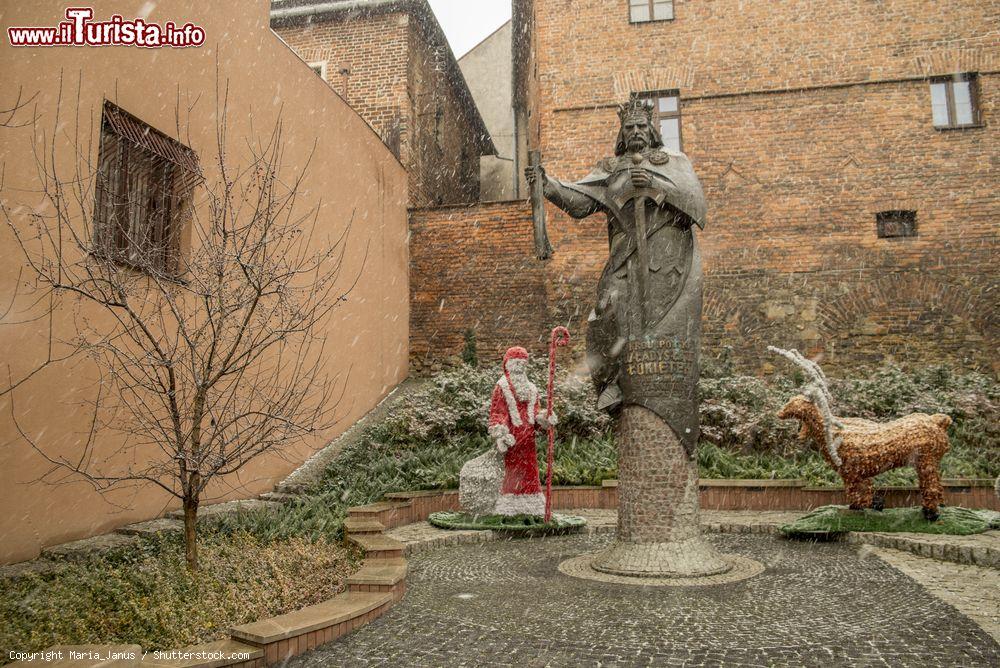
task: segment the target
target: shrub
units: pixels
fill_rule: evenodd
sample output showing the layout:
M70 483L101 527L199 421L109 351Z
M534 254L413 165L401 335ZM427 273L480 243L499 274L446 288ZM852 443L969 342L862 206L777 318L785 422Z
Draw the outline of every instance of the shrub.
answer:
M796 442L797 425L792 422L780 420L775 415L788 398L795 394L792 382L780 377L767 381L756 377L732 376L719 378L703 378L698 386L701 399L700 414L703 444L710 444L729 451L740 453L766 453L789 456L800 451L803 447Z
M470 328L464 332L464 345L461 356L465 365L474 368L478 366L478 356L476 338L474 329Z
M278 511L264 510L228 518L214 530L251 532L261 540L283 540L296 535L331 541L340 535L347 507L377 501L390 491L457 488L461 465L490 446L486 426L489 399L500 372L498 365L442 372L421 389L401 400L385 420L368 428L356 443L344 449L327 469L322 484L308 497ZM801 478L812 484L838 484L840 479L812 446L797 440L797 423L778 420L774 413L797 391L795 373L767 378L708 374L700 381L702 437L697 456L703 478ZM952 450L941 463L944 477L994 477L1000 473L1000 441L996 382L977 374L959 374L937 367L909 374L890 366L831 382L839 413L884 420L917 410L948 413L955 421L951 429ZM595 409L596 398L588 380L564 371L556 377L556 409L559 416L553 478L556 485L595 485L617 476L617 456L609 416ZM912 469L900 469L879 477L878 484L915 484ZM543 387L548 374L544 359L534 359L528 373ZM540 472L544 477L546 439L538 433Z
M321 602L344 590L344 578L356 569L361 555L333 542L298 539L267 543L245 533L229 533L222 538L210 532L201 537L201 571L195 576L187 571L179 536L144 541L139 549L125 550L66 565L64 569L49 575L30 575L0 580L0 649L38 651L54 644L139 644L145 649L172 649L228 637L228 628Z

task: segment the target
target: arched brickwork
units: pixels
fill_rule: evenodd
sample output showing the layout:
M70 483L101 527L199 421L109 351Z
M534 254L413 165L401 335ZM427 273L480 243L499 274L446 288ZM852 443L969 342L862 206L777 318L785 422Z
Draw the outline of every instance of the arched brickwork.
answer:
M850 292L821 306L818 312L823 345L834 365L847 359L877 363L887 358L903 363L927 359L952 360L963 365L988 369L994 362L998 328L997 305L959 285L943 281L941 276L931 273L910 274L896 272L861 284Z

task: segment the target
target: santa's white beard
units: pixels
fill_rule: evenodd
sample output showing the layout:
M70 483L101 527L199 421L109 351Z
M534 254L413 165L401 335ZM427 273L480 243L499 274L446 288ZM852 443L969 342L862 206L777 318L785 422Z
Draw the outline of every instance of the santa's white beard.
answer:
M532 392L532 383L524 372L520 374L510 374L510 382L515 393L520 401L524 401L528 399Z

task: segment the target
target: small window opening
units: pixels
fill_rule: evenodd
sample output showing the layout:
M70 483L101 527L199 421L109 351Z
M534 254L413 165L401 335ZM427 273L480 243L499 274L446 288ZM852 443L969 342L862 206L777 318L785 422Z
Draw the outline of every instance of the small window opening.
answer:
M321 78L325 80L327 72L327 61L320 61L318 62L313 62L308 64L311 69Z
M913 237L917 236L916 225L916 211L908 210L889 210L876 213L877 233L879 238L894 238Z

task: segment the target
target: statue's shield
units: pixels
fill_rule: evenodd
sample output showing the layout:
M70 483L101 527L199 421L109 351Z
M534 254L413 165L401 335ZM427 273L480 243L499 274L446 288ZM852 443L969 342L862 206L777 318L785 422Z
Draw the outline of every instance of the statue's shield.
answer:
M651 262L649 286L650 294L649 311L651 330L655 331L658 325L674 306L684 289L691 267L693 236L690 231L671 226L664 226L655 232L650 240L651 256L655 261Z

